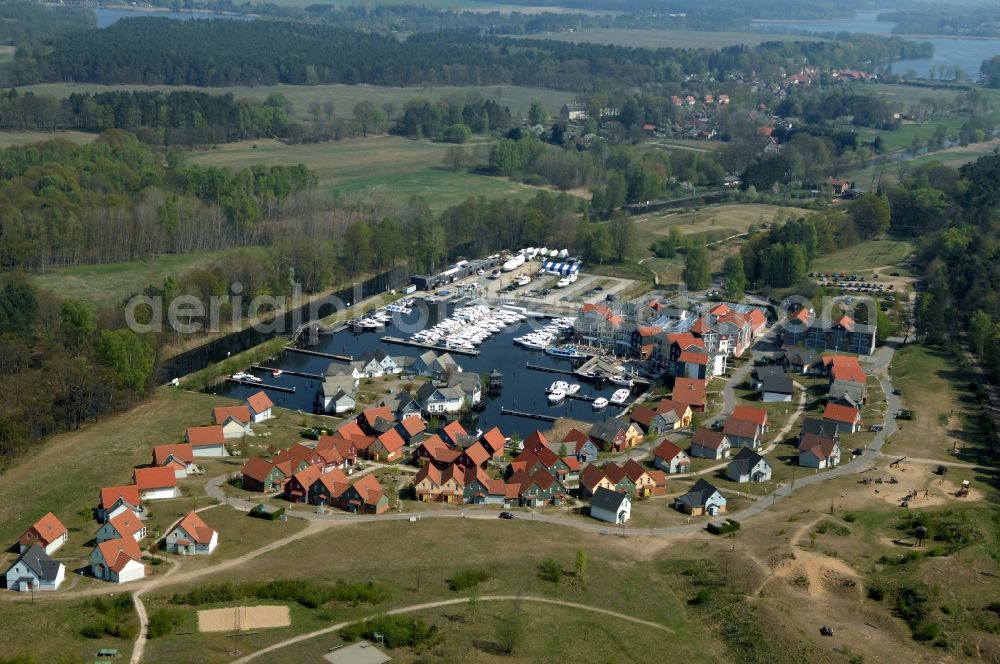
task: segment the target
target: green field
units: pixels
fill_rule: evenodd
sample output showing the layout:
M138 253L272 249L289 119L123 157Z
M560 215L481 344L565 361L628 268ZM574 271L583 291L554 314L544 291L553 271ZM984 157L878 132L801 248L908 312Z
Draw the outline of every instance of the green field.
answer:
M312 102L333 102L335 117L350 117L355 103L366 100L380 106L386 103L393 103L398 111L409 100L415 97L437 99L474 93L510 107L512 113L526 115L531 103L537 100L553 114L557 114L563 104L573 101L574 94L538 88L505 85L458 87L437 86L424 88L416 87L392 87L365 85L332 85L298 86L290 85L209 87L153 85L108 85L65 83L46 83L18 88L23 92L47 93L59 97L64 97L74 93L99 92L122 90L159 90L163 91L196 90L212 94L232 93L236 98L252 98L262 100L272 93L282 93L292 105L292 117L299 120L312 120L309 107ZM315 4L310 0L307 4Z
M275 164L304 164L318 175L321 191L335 195L351 193L383 200L393 199L404 200L415 195L423 196L433 210L439 211L473 196L526 199L536 194L540 189L498 178L454 171L442 164L443 156L449 145L389 136L374 136L367 138L307 145L289 146L277 141L259 141L228 144L215 149L191 153L190 160L195 163L238 168L260 163Z
M817 257L809 266L811 271L824 271L851 272L864 271L898 264L912 254L914 247L912 243L906 241L884 240L868 240L852 246L850 248Z
M754 33L750 32L722 32L675 30L653 30L614 28L591 28L572 32L548 32L528 36L537 39L547 39L575 43L588 43L647 48L671 48L690 49L695 48L716 49L741 44L753 47L765 42L782 41L819 41L819 39L807 36Z
M989 142L971 145L964 147L956 147L929 153L908 160L875 166L844 173L842 177L850 181L855 182L857 187L863 190L873 190L877 188L880 181L898 182L901 176L919 166L931 163L938 163L955 168L984 156L992 154L1000 145L1000 141L994 140Z
M0 148L24 145L54 139L61 139L79 143L89 143L97 138L97 134L72 131L45 132L41 131L0 131Z
M897 129L889 131L883 131L872 129L858 129L859 138L867 142L874 140L876 136L881 136L885 151L910 148L915 138L924 142L933 137L939 125L944 125L948 130L949 135L957 135L962 125L966 122L966 118L949 118L944 120L921 123L905 123Z
M140 261L59 268L31 275L31 280L39 287L66 298L79 299L101 305L113 306L148 285L160 284L168 277L176 278L188 272L203 267L228 254L244 251L257 251L253 247L218 251L163 255L144 261Z

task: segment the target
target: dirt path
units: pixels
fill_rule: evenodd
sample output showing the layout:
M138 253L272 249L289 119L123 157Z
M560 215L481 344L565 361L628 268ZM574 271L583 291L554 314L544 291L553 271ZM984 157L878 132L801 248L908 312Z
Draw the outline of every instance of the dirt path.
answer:
M481 597L479 601L522 601L548 604L601 614L673 634L671 629L663 625L624 614L579 603L533 596L498 595ZM320 636L336 632L350 625L372 619L374 615L361 619L335 624L329 627L300 635L272 645L233 661L232 664L243 664L271 652ZM459 598L406 606L387 611L377 615L397 615L468 603L468 598Z

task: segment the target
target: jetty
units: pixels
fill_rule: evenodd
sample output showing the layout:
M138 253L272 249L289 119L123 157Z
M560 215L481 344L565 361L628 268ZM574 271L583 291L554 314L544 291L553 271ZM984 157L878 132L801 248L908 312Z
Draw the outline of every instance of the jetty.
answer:
M441 353L448 353L454 355L461 355L473 357L478 357L481 351L474 349L451 348L394 337L385 336L381 338L382 342L413 347L426 349Z
M291 352L309 355L338 361L347 362L353 361L353 357L350 356L333 354L307 349L298 348L293 346L286 346L284 350Z
M547 415L531 413L523 411L508 409L504 407L501 407L501 414L504 415L533 419L553 423L559 418Z
M293 394L296 392L295 387L287 387L254 382L230 377L226 379L227 382L249 387L286 393Z
M287 375L307 378L314 380L324 380L324 375L290 370L284 370L276 368L259 365L251 365L251 369L263 372L272 373L276 371L280 371L282 375Z

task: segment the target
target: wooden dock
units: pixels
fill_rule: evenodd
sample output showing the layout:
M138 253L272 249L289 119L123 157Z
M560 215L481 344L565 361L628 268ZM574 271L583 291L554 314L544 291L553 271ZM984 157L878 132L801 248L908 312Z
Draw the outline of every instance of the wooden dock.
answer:
M285 347L286 351L309 355L338 361L347 362L353 361L353 357L349 356L332 354L306 349L299 348L292 346Z
M547 415L531 413L515 410L507 409L501 406L501 415L508 415L512 416L538 420L553 423L559 418Z
M286 387L253 382L239 379L235 379L230 377L231 378L227 378L227 382L249 387L257 388L292 394L294 394L297 390L293 387Z
M282 375L287 375L307 378L314 380L323 380L325 376L318 374L288 370L281 370ZM260 365L251 365L251 369L264 372L272 373L278 370L277 368L268 367Z
M455 355L461 355L473 357L478 357L481 351L473 349L471 350L467 349L449 348L388 336L381 337L382 342L431 350L440 353L447 353Z
M576 376L577 372L576 371L559 368L549 367L538 365L534 365L529 362L525 364L528 369L542 372L563 374Z

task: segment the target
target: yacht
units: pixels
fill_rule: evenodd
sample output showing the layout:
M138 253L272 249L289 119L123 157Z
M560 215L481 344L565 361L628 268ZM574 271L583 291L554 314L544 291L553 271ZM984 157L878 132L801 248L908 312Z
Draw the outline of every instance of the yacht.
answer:
M532 278L527 275L523 275L517 279L516 282L518 286L525 286L531 282Z
M573 384L569 384L565 390L567 395L576 395L579 391L581 386L575 383Z
M618 375L609 376L608 379L613 384L627 387L631 387L633 383L631 378L623 374L616 374Z
M565 399L566 393L560 390L549 392L548 396L548 400L550 404L555 404L560 402Z
M593 410L600 410L604 408L609 404L608 399L603 397L599 397L593 401L592 406Z
M262 379L254 375L247 372L237 372L230 377L234 380L256 383L261 383Z
M627 389L620 389L615 391L610 399L610 403L617 405L622 405L626 404L628 400L631 392Z
M281 369L276 369L272 371L271 375L276 378L281 376L283 374L283 370Z
M546 353L556 357L572 359L582 359L588 357L575 348L563 346L564 347L551 347L546 349Z
M564 381L556 381L552 383L547 391L551 393L556 392L567 392L569 385Z

